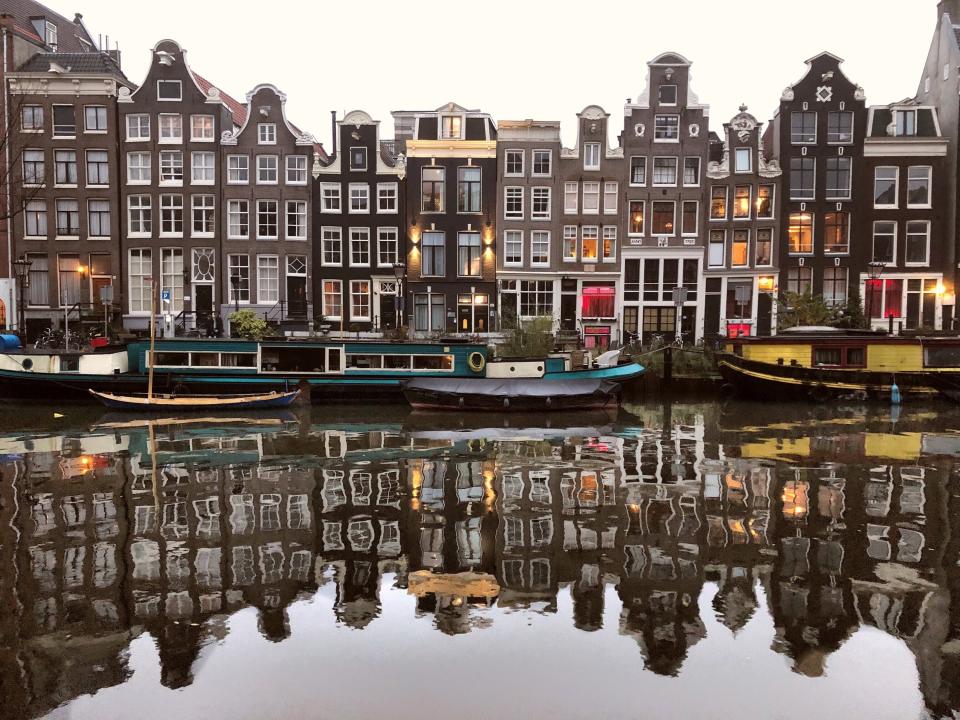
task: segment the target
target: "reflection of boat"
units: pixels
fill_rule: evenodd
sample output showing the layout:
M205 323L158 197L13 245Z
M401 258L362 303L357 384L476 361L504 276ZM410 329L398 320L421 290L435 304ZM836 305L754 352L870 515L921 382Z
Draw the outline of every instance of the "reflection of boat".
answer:
M270 392L259 394L219 395L192 395L186 396L153 394L149 395L121 395L97 391L90 389L90 393L106 406L112 409L141 411L148 410L159 411L204 412L212 410L254 410L289 407L299 395L299 390L288 392Z
M803 399L821 402L831 398L856 396L889 401L894 383L904 398L920 399L943 395L956 399L960 398L960 338L888 336L869 331L845 331L832 328L796 328L772 337L746 337L726 340L723 352L717 354L717 365L723 378L744 395L764 399Z
M417 409L536 411L586 409L601 408L617 404L620 384L606 380L545 380L537 379L511 380L489 379L464 380L426 379L406 381L402 385L404 394L411 406Z
M237 425L246 427L267 428L282 427L285 423L297 422L297 416L288 410L265 413L254 411L233 416L219 415L191 415L159 416L155 413L146 412L141 414L131 411L120 413L105 413L93 427L99 429L108 429L112 430L141 428L153 425L160 427L187 426L209 426L224 427Z

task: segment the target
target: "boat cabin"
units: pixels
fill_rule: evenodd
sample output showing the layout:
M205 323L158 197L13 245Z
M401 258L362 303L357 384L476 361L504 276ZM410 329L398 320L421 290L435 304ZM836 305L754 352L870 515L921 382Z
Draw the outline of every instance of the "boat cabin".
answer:
M126 349L108 349L94 351L38 350L19 351L0 354L0 371L19 373L59 375L59 374L108 376L127 373L129 369L129 359Z

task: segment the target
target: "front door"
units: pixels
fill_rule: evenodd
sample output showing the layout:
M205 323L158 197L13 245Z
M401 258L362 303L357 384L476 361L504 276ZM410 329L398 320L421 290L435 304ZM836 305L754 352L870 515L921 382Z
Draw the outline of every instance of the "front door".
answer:
M561 294L560 319L560 328L565 331L576 332L576 318L577 296L572 294Z
M378 309L381 329L385 330L394 330L397 326L397 299L395 294L384 292L379 293L379 304Z
M288 305L287 316L294 319L301 319L306 318L307 312L307 279L305 276L293 275L287 275L286 281L287 289L287 301Z
M196 315L196 328L206 335L214 335L213 290L213 285L207 284L196 284L194 287L194 308Z

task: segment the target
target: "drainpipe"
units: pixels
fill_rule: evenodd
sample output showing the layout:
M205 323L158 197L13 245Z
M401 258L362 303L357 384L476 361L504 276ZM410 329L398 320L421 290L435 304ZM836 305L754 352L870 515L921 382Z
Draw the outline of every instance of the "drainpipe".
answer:
M7 277L12 278L12 226L11 217L12 213L10 184L9 180L11 175L10 158L10 138L7 138L5 145L4 172L8 175L5 190L6 216L5 224L7 247ZM3 83L4 127L5 131L10 132L9 113L9 99L7 74L8 70L8 43L9 31L5 24L2 30L3 74Z
M332 136L331 145L332 151L330 155L330 159L331 161L335 160L338 154L337 139L337 127L336 110L331 111L331 122Z

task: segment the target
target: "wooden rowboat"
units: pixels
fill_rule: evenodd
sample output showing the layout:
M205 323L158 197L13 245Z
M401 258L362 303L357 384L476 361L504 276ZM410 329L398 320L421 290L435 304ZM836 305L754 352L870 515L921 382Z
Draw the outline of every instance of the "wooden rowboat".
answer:
M214 409L248 410L287 407L292 404L299 394L299 390L288 392L272 392L260 394L220 395L185 395L181 396L160 394L144 395L120 395L112 393L100 392L90 389L90 393L109 408L123 410L160 410L203 411Z

